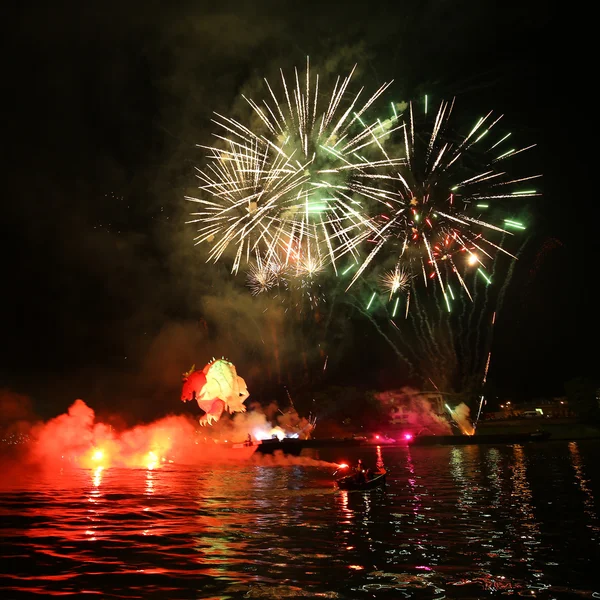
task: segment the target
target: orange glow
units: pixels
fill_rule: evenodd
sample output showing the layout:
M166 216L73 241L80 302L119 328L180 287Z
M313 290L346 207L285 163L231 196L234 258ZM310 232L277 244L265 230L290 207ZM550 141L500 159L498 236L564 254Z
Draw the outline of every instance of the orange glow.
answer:
M112 467L125 467L155 470L176 462L186 464L246 460L255 452L256 446L245 447L239 450L216 446L211 438L198 438L198 425L190 418L183 416L170 416L146 425L141 425L118 432L112 427L95 419L94 411L81 400L77 400L67 412L47 422L36 425L31 431L32 442L29 451L31 461L52 469L68 466L90 469L97 475L98 483L102 471ZM215 433L223 433L227 425L225 420L221 426L222 430L216 429ZM228 434L237 432L227 430L226 439L232 439ZM242 437L247 435L246 426Z
M475 254L470 254L469 258L468 259L468 264L472 266L476 264L479 260L477 255Z
M154 452L150 451L147 455L147 467L149 470L153 470L159 463L157 455Z

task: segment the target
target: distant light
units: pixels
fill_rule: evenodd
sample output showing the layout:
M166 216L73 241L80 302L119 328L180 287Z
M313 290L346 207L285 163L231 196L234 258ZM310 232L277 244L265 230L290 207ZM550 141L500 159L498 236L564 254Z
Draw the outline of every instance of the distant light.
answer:
M470 265L474 265L478 262L478 258L476 254L470 254L469 258L468 259L468 264Z
M408 441L409 441L413 438L412 434L408 433L405 433L404 435L404 439Z

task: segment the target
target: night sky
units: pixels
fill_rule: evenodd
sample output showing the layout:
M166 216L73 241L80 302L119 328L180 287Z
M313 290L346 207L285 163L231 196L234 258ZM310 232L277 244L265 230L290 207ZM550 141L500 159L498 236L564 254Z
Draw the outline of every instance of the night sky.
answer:
M489 3L473 0L428 2L417 1L388 3L224 2L128 2L34 3L5 17L4 95L11 107L4 112L5 162L2 240L2 352L0 386L31 396L42 415L54 415L80 396L97 409L118 410L144 418L178 409L179 373L215 354L228 354L262 400L285 384L295 387L295 365L290 363L278 379L268 373L270 335L250 295L233 286L225 266L208 267L192 242L194 228L183 223L190 208L183 198L195 188L194 167L202 162L203 152L194 145L210 143L212 112L244 116L240 93L254 91L262 75L272 78L279 68L302 67L308 54L313 65L343 73L358 62L361 80L370 90L391 79L397 100L429 94L438 99L456 96L462 112L474 117L491 109L503 113L521 139L538 144L531 169L543 173L543 196L529 202L534 226L508 292L494 343L490 380L500 393L514 398L562 395L564 383L575 376L598 377L597 317L591 299L598 254L593 216L595 171L587 168L595 107L589 63L590 28L583 15L565 15L542 2ZM351 381L367 386L400 385L402 369L368 323L359 323L321 385Z

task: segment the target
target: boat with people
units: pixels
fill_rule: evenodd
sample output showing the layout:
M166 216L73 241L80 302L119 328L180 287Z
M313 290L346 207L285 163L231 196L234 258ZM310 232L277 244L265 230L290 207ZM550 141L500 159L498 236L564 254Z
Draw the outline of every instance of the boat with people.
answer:
M360 460L354 470L355 471L336 480L336 485L340 490L357 491L365 491L381 487L386 484L386 477L389 471L381 465L377 470L369 469L364 469Z

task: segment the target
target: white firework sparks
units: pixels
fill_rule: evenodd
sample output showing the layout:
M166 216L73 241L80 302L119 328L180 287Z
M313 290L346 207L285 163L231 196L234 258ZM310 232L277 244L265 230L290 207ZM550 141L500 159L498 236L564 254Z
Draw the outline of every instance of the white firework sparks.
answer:
M254 294L271 289L274 264L289 276L275 276L275 281L297 277L309 279L329 266L338 274L336 262L348 253L356 267L347 290L377 262L393 260L398 269L385 275L384 285L391 295L404 289L415 274L422 274L425 287L431 279L439 284L448 308L454 295L448 281L455 278L471 298L466 278L469 269L490 284L489 266L499 252L515 258L504 246L505 238L526 227L514 218L514 203L507 208L508 217L499 223L484 215L492 204L540 195L530 184L539 176L509 177L503 168L507 160L533 147L506 149L510 134L495 136L501 117L490 112L478 120L466 135L454 135L449 122L455 102L443 102L430 116L426 97L424 116L416 105L391 103L393 115L383 120L370 117L369 111L391 84L386 83L365 100L362 90L350 92L355 68L345 77L337 77L330 94L321 94L319 76L312 76L308 58L303 77L295 68L291 86L282 73L277 87L265 80L265 97L259 101L244 97L255 116L253 127L217 113L213 121L219 128L216 145L208 147L208 166L198 171L199 197L187 197L199 206L190 222L198 225L197 243L211 244L207 260L220 261L226 252L233 252L232 272L237 273L243 260L251 264L249 279Z
M287 263L292 247L303 246L306 239L323 248L322 256L335 264L335 246L348 243L357 230L372 227L363 214L361 201L376 198L379 193L374 183L385 168L403 161L389 158L383 148L383 140L393 131L381 129L377 123L367 126L363 120L366 111L390 84L384 84L363 103L359 102L363 89L350 97L349 86L354 70L344 79L337 78L331 95L324 102L319 94L319 75L312 79L308 60L303 81L295 70L295 86L290 88L281 72L282 97L278 99L272 86L265 80L269 96L260 104L249 98L245 98L259 119L263 130L255 132L236 120L220 115L214 121L221 129L219 147L209 147L209 166L199 172L201 197L187 197L200 205L190 222L200 224L195 243L212 242L208 260L219 260L230 245L236 248L232 271L236 273L244 256L248 261L257 250L264 255L284 251ZM378 161L366 158L374 148L380 155Z
M402 292L408 289L409 287L412 276L405 270L401 267L397 266L394 269L387 272L381 277L381 282L383 287L390 295L390 299L398 292Z

